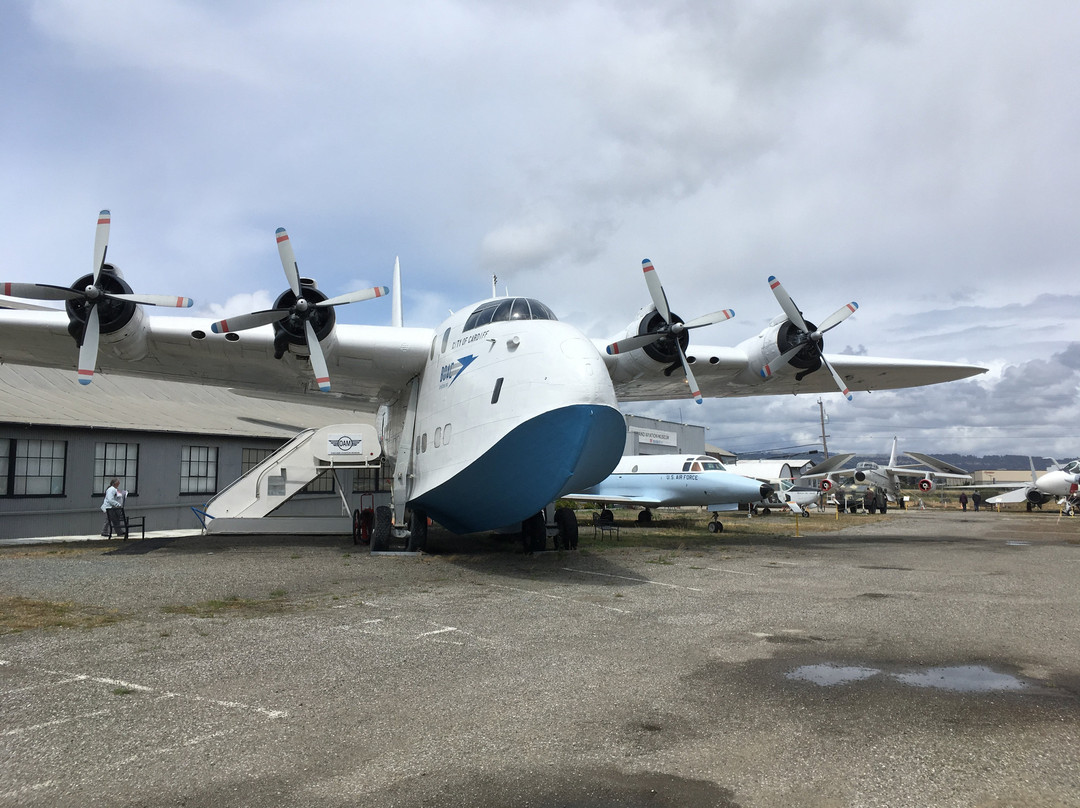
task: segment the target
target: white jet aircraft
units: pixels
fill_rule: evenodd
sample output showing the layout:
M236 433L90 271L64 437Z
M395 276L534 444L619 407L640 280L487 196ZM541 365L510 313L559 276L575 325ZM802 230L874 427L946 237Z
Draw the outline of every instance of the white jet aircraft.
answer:
M922 453L912 452L903 453L920 462L915 465L898 465L898 439L894 437L889 463L885 467L868 460L860 462L852 469L840 469L823 473L814 469L803 475L803 479L819 479L822 490L828 491L842 479L849 478L859 484L884 489L889 502L899 502L901 498L901 481L907 479L916 481L916 487L925 494L942 484L953 485L963 485L971 482L973 478L967 471L937 458Z
M1016 488L985 500L987 504L1001 504L1026 502L1028 512L1054 499L1073 499L1080 491L1080 460L1074 460L1038 477L1034 467L1033 459L1029 457L1032 478L1030 483L1018 484L987 484L976 487L989 488Z
M0 295L65 302L65 311L0 310L0 362L77 369L80 383L91 383L95 371L224 386L255 396L321 402L330 407L375 413L384 455L392 476L392 508L377 509L372 546L378 550L391 536L407 537L406 509L412 513L411 545L423 544L428 516L458 534L523 522L531 533L543 533L542 509L562 495L598 484L616 467L625 445L626 426L618 402L671 399L806 393L901 388L950 381L985 372L984 368L954 363L823 354L823 335L856 310L851 302L817 325L807 321L775 277L769 283L784 313L759 334L734 347L690 346L690 330L726 320L734 313L727 309L686 322L672 311L651 261L642 264L652 301L611 344L592 341L537 300L524 297L487 299L461 309L435 329L404 327L396 265L391 326L336 324L334 307L388 293L384 286L329 298L299 271L288 235L280 228L275 235L288 286L271 309L211 323L195 317L147 317L143 305L190 306L188 298L134 294L114 264L105 263L111 215L104 210L99 218L92 270L68 287L31 283L0 283Z
M644 508L638 515L639 524L651 522L651 508L663 506L705 506L736 505L766 499L774 493L771 485L727 470L721 461L709 456L677 454L623 457L610 475L599 483L580 492L564 495L565 499L596 502L606 505L630 505Z

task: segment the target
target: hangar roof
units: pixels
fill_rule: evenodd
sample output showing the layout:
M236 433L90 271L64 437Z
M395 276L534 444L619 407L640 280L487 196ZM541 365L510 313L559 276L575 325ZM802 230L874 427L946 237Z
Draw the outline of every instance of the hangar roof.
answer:
M0 424L127 429L150 431L261 437L290 437L304 428L325 426L337 423L374 423L370 414L338 408L246 397L225 388L97 374L90 385L79 385L74 371L7 365L0 365Z

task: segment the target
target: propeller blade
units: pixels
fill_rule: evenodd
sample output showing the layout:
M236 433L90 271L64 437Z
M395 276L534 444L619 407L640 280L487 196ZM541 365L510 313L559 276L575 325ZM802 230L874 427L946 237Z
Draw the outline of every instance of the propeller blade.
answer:
M734 310L726 309L702 316L685 323L674 323L672 329L677 333L689 329L702 327L725 321L734 317Z
M226 333L245 330L269 324L282 319L291 313L289 309L272 309L232 317L213 323L211 329L213 333Z
M843 379L826 359L823 354L819 353L822 363L826 366L832 375L839 389L848 401L852 401L853 397Z
M845 320L858 309L858 304L852 301L839 309L823 321L818 327L815 336L819 336L830 330Z
M685 355L680 346L679 349L679 354L685 374L692 396L697 404L703 404L703 399L700 390L697 385L696 381Z
M40 300L66 300L81 299L86 296L83 292L73 290L68 287L45 284L15 283L0 283L0 294L15 297Z
M281 227L276 230L276 237L280 256L285 274L295 297L300 299L301 293L298 267L291 242L285 228Z
M87 385L91 383L95 370L100 335L99 324L99 314L97 305L92 304L87 319L82 344L79 351L78 372L78 379L80 384Z
M792 358L804 348L806 344L801 344L790 349L772 362L764 366L759 372L762 377L768 379L777 371L782 367L788 364Z
M671 319L670 312L665 292L650 259L643 259L642 266L646 282L652 299L657 310L665 322L670 323Z
M310 359L319 389L323 392L330 392L330 382L326 360L313 327L309 321L305 319L305 328Z
M616 355L636 349L652 343L667 335L661 331L631 337L620 340L607 346L606 351L609 355Z
M370 299L385 296L389 294L389 288L385 286L379 286L344 294L316 303L315 307L325 307L336 306Z
M54 307L44 306L29 303L5 297L0 294L0 309L10 309L59 312L63 310Z
M95 236L93 275L93 281L96 286L101 269L104 264L107 251L111 218L111 214L109 210L102 210L99 214Z
M194 301L190 298L175 296L131 293L104 293L104 296L112 299L128 301L133 303L167 307L188 308L192 306Z
M793 323L804 332L810 331L801 313L790 296L786 291L778 279L774 276L770 276L768 280L773 293L787 317Z

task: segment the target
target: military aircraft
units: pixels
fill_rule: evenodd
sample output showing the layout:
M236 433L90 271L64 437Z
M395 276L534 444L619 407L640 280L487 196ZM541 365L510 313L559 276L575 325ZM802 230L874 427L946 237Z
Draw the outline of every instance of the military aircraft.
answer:
M991 484L970 487L995 488L1011 488L1015 489L986 499L987 504L1005 504L1026 502L1028 511L1055 499L1073 499L1080 491L1080 460L1075 460L1065 464L1054 464L1059 466L1038 477L1034 467L1033 459L1029 457L1031 468L1031 482L1020 484L1011 483Z
M894 437L889 463L883 467L871 461L861 461L852 469L836 469L826 473L813 468L803 475L803 479L818 479L821 490L828 491L843 479L849 479L861 485L866 485L884 490L889 502L902 502L901 480L915 480L915 486L921 491L926 493L943 484L955 486L971 483L973 477L963 469L923 453L909 452L903 453L920 462L918 464L898 465L898 439Z
M727 470L721 461L705 455L665 454L661 455L623 457L610 475L599 483L582 491L565 495L564 499L596 502L605 505L626 505L642 507L638 517L639 524L652 522L651 509L656 507L704 505L715 511L720 505L735 505L768 499L775 491L771 485Z
M95 371L223 386L252 395L374 413L387 468L391 472L393 506L377 508L371 547L380 550L391 535L422 545L429 517L458 534L521 523L526 531L543 532L542 509L562 495L595 486L615 469L625 445L626 425L618 404L626 401L808 393L901 388L958 380L986 370L957 363L824 354L823 335L855 311L855 303L846 304L816 326L806 319L774 276L768 282L784 313L757 335L732 348L690 343L691 331L731 318L730 308L685 321L673 312L651 260L641 265L651 300L613 341L593 341L533 297L494 297L459 309L435 329L403 326L399 272L394 274L391 326L336 324L335 307L386 294L385 286L329 297L309 278L301 276L288 233L282 227L274 234L287 285L271 309L209 323L200 318L147 316L144 305L189 306L189 298L135 294L114 263L106 263L111 213L101 211L90 272L67 287L36 283L1 283L0 294L31 300L63 300L64 311L0 310L0 362L77 369L80 383L91 383Z

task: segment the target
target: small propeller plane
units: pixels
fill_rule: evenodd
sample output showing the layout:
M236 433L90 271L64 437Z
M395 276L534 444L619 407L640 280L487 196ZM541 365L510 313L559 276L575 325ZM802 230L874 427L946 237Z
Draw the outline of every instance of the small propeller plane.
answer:
M919 464L898 465L898 439L894 436L889 463L883 467L871 461L861 461L852 469L840 469L825 471L815 467L802 475L802 479L819 479L822 490L829 491L839 480L848 478L861 485L867 485L884 490L889 502L901 503L901 481L905 479L914 480L917 488L925 494L942 485L954 486L971 484L973 476L963 469L923 453L911 452L902 453L916 460Z
M760 481L729 471L722 462L710 456L677 454L664 454L647 456L624 456L608 478L582 491L565 495L564 499L596 502L605 505L629 505L643 508L638 515L638 523L652 522L651 508L666 506L710 506L735 505L768 499L774 492L773 487Z
M732 348L690 344L690 332L731 318L728 308L686 322L672 311L652 262L642 262L651 301L615 340L596 343L533 297L493 297L460 309L435 329L403 326L399 274L395 265L391 326L336 324L335 307L387 294L386 286L330 298L300 272L287 232L279 228L275 236L288 287L271 309L209 324L196 317L147 317L144 305L190 306L190 298L134 294L114 263L106 263L111 215L103 210L98 218L92 270L67 287L33 283L0 283L0 294L32 300L64 300L64 311L0 310L0 362L75 369L80 383L89 384L97 372L224 386L249 395L320 403L345 410L374 413L386 464L392 472L392 508L377 508L372 547L379 549L382 536L410 536L406 513L411 513L411 545L422 545L428 517L459 534L536 521L542 509L560 496L598 484L616 467L625 444L626 426L618 404L627 401L784 394L887 389L934 384L985 373L985 368L954 363L823 354L823 335L856 311L856 303L847 304L816 326L806 320L775 276L768 282L784 313L758 335Z

